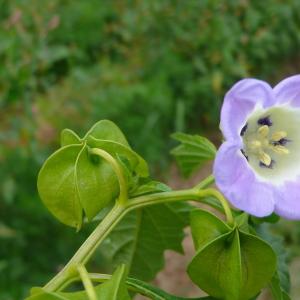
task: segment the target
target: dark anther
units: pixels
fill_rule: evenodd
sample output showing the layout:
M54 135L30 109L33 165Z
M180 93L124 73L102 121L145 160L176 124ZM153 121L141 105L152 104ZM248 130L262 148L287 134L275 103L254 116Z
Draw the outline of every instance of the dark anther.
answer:
M267 117L260 118L257 122L259 125L263 125L272 126L273 123L272 122L270 118L270 116L265 116Z
M244 150L242 149L240 149L241 152L247 160L248 162L249 160L249 159Z
M247 129L248 125L247 123L246 123L241 130L240 134L242 137L245 133Z
M291 142L291 140L284 138L283 138L278 141L274 141L273 140L272 145L277 146L282 145L280 146L284 146L289 142Z
M263 168L273 169L275 162L274 160L271 160L271 162L269 166L268 166L262 162L260 160L259 165L259 166Z

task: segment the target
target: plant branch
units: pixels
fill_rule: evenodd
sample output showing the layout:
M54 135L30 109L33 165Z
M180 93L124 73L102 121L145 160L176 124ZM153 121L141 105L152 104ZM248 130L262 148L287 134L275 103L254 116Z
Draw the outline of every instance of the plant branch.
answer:
M75 254L63 269L50 281L43 287L47 291L54 291L61 290L64 285L66 281L75 276L77 272L76 267L79 264L85 264L89 260L91 256L100 244L114 227L122 218L125 215L126 211L124 206L117 203L106 216L103 220L95 229L87 239L81 246Z
M202 202L204 197L213 196L220 200L223 206L228 222L232 222L232 217L230 209L226 201L219 192L213 189L199 190L199 185L203 188L209 185L212 181L206 178L204 181L196 186L197 188L175 191L158 193L132 198L125 204L119 201L118 200L112 209L86 240L67 264L49 283L45 285L44 289L51 292L61 290L65 287L67 282L77 274L76 266L80 264L85 265L101 243L124 216L129 211L151 205L162 203L180 201L187 201L192 200ZM93 153L95 151L100 149L93 149Z

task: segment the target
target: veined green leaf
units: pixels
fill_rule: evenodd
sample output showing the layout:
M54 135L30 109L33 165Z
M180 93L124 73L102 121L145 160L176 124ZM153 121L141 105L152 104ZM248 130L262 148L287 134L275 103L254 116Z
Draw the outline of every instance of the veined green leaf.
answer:
M190 215L191 223L190 221L192 235L196 250L202 248L213 240L220 236L229 232L232 230L228 225L218 218L213 214L205 210L200 209L192 210Z
M78 229L81 227L82 219L82 209L90 221L103 208L119 194L119 188L116 176L111 166L107 162L102 159L94 160L88 155L88 149L86 145L70 145L62 148L57 151L47 159L39 173L38 180L38 189L41 199L52 214L63 223Z
M116 266L121 263L126 263L129 267L129 274L134 277L147 281L153 279L158 271L162 269L164 264L164 258L163 254L165 250L170 249L181 253L183 251L181 245L184 235L183 228L188 225L188 219L190 206L184 203L175 203L171 204L155 205L147 208L134 211L127 215L116 227L100 247L102 254L108 258L112 265Z
M200 248L188 267L188 273L192 280L202 289L215 298L219 298L227 300L243 300L252 298L259 293L262 288L266 286L276 270L276 257L274 252L270 246L260 239L252 235L233 229L231 232L223 234L212 241L202 248Z
M69 129L63 129L61 133L61 147L67 146L68 145L77 144L81 144L82 142L79 136L73 131Z
M129 148L131 148L130 147L124 135L117 125L112 122L113 121L105 120L101 120L92 126L92 127L86 134L83 139L87 140L89 136L93 136L96 139L114 141L119 143Z
M80 203L76 181L76 168L77 158L80 152L84 149L82 145L69 145L58 150L48 158L39 172L37 184L39 194L44 204L55 217L63 223L73 227L80 228L82 223L82 207Z
M193 173L193 172L199 168L206 162L213 159L215 157L216 149L214 145L207 139L201 136L197 135L192 135L181 133L176 133L172 135L172 138L180 142L181 144L172 150L171 153L175 158L183 175L187 177Z

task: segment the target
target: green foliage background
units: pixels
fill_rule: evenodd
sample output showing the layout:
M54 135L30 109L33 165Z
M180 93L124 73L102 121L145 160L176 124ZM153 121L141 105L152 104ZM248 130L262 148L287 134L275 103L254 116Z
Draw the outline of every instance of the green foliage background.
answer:
M83 133L96 121L104 118L111 119L120 126L135 149L156 166L156 170L163 170L168 164L167 152L170 147L169 135L176 130L203 131L217 126L220 105L225 91L238 79L249 76L274 81L289 73L286 66L297 54L300 44L300 2L296 0L235 1L197 0L182 1L178 0L91 0L87 1L31 0L0 0L0 219L0 300L22 299L30 285L42 285L73 252L85 235L85 231L75 236L71 230L57 223L47 212L38 198L36 188L37 171L49 153L58 146L59 133L62 128L68 127Z

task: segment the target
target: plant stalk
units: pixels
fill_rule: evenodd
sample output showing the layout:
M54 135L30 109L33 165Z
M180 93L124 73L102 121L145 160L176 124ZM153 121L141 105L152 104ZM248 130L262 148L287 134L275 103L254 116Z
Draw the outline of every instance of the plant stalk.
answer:
M221 203L222 205L229 224L233 224L233 218L227 202L219 192L213 189L203 189L207 186L212 183L212 178L209 179L205 179L202 184L198 184L195 188L177 191L164 192L141 196L128 200L125 204L117 200L115 205L102 221L95 229L63 269L50 281L44 286L45 291L53 292L62 290L70 280L71 278L78 276L77 265L85 265L89 260L97 248L101 243L118 223L129 211L151 205L170 202L183 201L189 201L189 200L202 202L203 198L210 196L217 198ZM201 186L203 190L198 188Z

